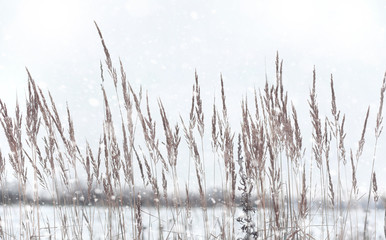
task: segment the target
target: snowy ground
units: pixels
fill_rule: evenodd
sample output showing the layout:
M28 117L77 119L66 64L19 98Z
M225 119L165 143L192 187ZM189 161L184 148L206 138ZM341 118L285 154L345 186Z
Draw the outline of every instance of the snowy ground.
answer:
M87 222L82 215L83 213L89 216L93 216L93 221L91 222L93 234L92 239L105 239L109 232L108 221L108 209L103 207L86 207L79 211L77 216L72 206L61 207L61 209L57 208L55 212L53 207L47 206L41 206L40 211L41 239L49 239L55 235L57 239L62 239L63 223L60 219L60 213L67 213L68 238L73 239L77 238L74 232L77 232L82 239L91 239ZM192 209L191 227L189 230L189 224L179 226L174 223L171 209L162 208L160 212L163 225L164 238L172 239L173 233L180 232L188 232L190 239L204 239L204 228L201 208ZM19 206L3 206L0 208L1 222L1 226L5 234L5 239L18 239L20 231L19 212ZM155 208L142 208L143 235L144 239L158 239L158 215ZM370 211L368 216L368 229L372 239L385 239L383 226L384 224L384 209ZM346 239L351 239L351 233L358 233L360 240L362 237L365 215L365 211L359 209L351 213L351 220L347 220L346 231L347 234ZM223 216L223 208L208 208L210 230L214 238L218 237L223 220L227 221ZM306 231L310 233L315 237L321 239L326 237L326 233L322 234L326 229L326 224L322 224L322 220L320 215L311 215L311 227L306 227ZM130 208L124 208L126 235L131 236L133 225ZM117 222L118 214L113 211L112 223L111 227L114 240L119 238ZM33 222L32 208L26 208L22 214L30 214L30 221L23 222L24 227ZM240 224L235 220L235 231L238 237L243 238ZM236 218L242 216L242 210L238 209L235 215ZM328 224L330 231L334 224L331 219ZM308 217L305 224L310 222ZM81 219L77 224L76 219ZM356 224L356 215L358 220ZM332 216L332 212L328 214Z

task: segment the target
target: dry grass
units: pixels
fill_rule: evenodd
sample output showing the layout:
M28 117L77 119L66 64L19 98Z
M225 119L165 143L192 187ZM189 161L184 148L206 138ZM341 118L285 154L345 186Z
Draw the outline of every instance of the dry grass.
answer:
M199 76L195 71L190 114L187 119L182 115L179 122L172 124L162 101L158 99L158 107L161 121L160 128L156 124L147 94L135 90L127 79L122 62L116 70L100 30L96 24L106 58L105 63L100 65L104 108L104 122L98 148L93 150L87 142L83 151L75 136L76 131L69 108L65 117L61 116L50 93L44 94L28 71L28 95L26 101L25 121L17 103L14 118L9 114L6 104L0 101L0 121L10 149L6 160L0 151L0 179L3 205L0 228L1 239L70 239L97 238L96 234L102 233L105 239L338 239L374 238L378 231L369 232L367 224L368 213L364 219L358 219L356 205L359 201L358 190L358 164L364 148L370 109L367 111L357 148L347 146L345 139L345 115L340 112L335 93L333 77L331 75L331 116L320 116L316 84L317 76L314 68L309 100L311 122L313 127L311 153L307 154L296 110L284 89L282 78L283 62L276 58L276 80L274 84L266 83L263 90L255 91L252 109L247 98L242 99L241 132L235 132L229 122L224 80L220 77L221 105L213 104L210 129L205 129L205 115L200 91ZM372 200L377 204L379 196L375 168L378 141L383 128L382 115L386 78L386 74L381 88L379 108L376 121L372 168L367 196L367 211ZM7 192L7 179L11 171L17 182L18 226L13 226ZM119 102L119 123L115 123L105 87L108 83L104 68L111 79ZM42 193L49 193L53 211L51 222L42 212ZM203 219L198 221L203 231L197 234L191 230L197 220L192 217L192 211L201 211ZM215 192L207 188L208 176L213 176L220 197L214 199ZM152 191L150 208L145 208L143 193L144 189ZM205 143L211 139L213 158L205 151ZM189 161L184 161L180 155L181 151L189 152ZM331 174L331 165L337 166L337 177ZM315 226L314 216L321 216L320 226ZM28 196L26 190L32 186L34 196ZM105 214L97 213L98 205L106 210ZM214 174L207 172L206 168L213 164ZM195 177L190 175L191 162L195 169ZM188 167L184 173L177 167L181 164ZM198 202L193 202L194 192L198 193ZM188 174L188 181L181 180L181 175ZM96 228L96 222L102 223L103 229ZM364 229L359 229L359 222L364 221ZM156 231L150 231L155 219ZM210 210L212 205L221 212ZM313 233L316 228L321 229L318 233ZM350 164L346 160L349 152ZM183 138L187 144L180 144Z

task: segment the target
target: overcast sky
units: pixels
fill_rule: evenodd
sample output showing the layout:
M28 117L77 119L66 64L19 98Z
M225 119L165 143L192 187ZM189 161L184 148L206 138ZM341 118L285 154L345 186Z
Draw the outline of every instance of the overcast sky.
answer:
M115 64L121 58L130 81L136 88L140 85L150 93L152 106L156 107L156 98L161 97L172 119L178 119L179 114L185 114L189 104L195 68L199 76L205 104L209 109L215 95L219 96L219 75L223 74L232 121L237 129L239 122L239 109L241 97L252 93L254 88L264 87L266 71L271 82L274 78L274 63L276 50L284 61L284 84L304 123L306 133L310 125L307 99L312 80L312 71L314 64L317 72L318 97L322 112L328 113L330 105L329 76L334 75L338 106L347 116L347 146L356 148L367 106L373 106L370 121L375 122L380 87L386 67L386 4L384 0L373 1L344 0L340 1L320 0L265 1L261 0L233 1L133 0L129 1L73 0L40 0L10 1L0 0L0 98L10 105L14 104L17 94L20 100L24 99L27 80L26 66L40 86L51 91L61 110L67 100L74 118L78 138L98 139L101 128L102 104L101 100L99 62L104 60L104 54L93 21L98 22ZM386 170L386 152L381 150L378 162L380 171ZM373 129L366 136L373 140ZM386 143L384 135L381 145ZM307 141L311 135L305 135ZM206 119L210 118L208 110ZM305 146L310 149L310 143Z

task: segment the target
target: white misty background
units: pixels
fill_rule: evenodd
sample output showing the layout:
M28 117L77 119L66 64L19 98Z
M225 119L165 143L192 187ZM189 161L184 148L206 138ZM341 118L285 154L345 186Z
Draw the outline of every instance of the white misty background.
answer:
M220 104L220 73L223 75L231 123L234 131L238 133L241 117L240 105L243 95L252 98L254 89L264 88L266 73L270 82L274 82L274 63L277 50L284 61L283 74L283 83L297 109L304 139L304 144L308 151L305 157L310 158L311 140L311 124L307 102L312 81L312 70L315 65L317 76L317 91L321 114L330 116L330 73L334 76L338 108L346 115L346 147L357 148L367 107L371 107L365 152L359 163L358 175L360 187L366 192L369 183L375 120L379 101L379 93L386 66L386 1L325 1L264 1L260 0L234 1L174 1L138 0L110 2L97 0L75 1L42 0L26 1L0 1L0 98L12 109L18 96L20 103L24 105L27 82L26 66L34 78L45 91L50 90L61 113L65 114L66 101L74 119L77 140L82 145L86 138L93 146L97 146L99 135L102 131L103 109L99 64L106 59L93 20L98 23L115 64L121 59L130 82L138 91L140 84L148 94L153 115L161 126L158 115L157 98L161 98L173 126L181 114L184 119L188 119L195 68L198 73L205 113L206 131L210 131L211 108L215 97ZM383 133L379 145L376 166L379 188L384 188L386 164L386 137ZM118 104L111 82L107 80L110 102L113 106ZM9 150L2 132L0 139L2 151ZM187 153L180 149L179 166L187 159ZM207 158L210 159L210 141L207 141ZM207 181L211 180L212 169L207 170ZM159 137L163 137L161 129Z

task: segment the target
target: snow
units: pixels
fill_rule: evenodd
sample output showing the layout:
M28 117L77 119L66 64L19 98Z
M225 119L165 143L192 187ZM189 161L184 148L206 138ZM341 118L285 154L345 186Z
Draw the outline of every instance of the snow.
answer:
M88 102L92 107L96 107L100 106L100 103L98 99L94 98L90 98L89 97Z

